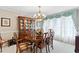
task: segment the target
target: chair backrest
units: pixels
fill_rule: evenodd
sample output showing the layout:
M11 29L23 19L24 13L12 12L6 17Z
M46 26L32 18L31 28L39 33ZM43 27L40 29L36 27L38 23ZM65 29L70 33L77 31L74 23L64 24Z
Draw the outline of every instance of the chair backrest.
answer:
M18 36L14 31L13 36L15 40L16 38L17 40Z
M1 33L0 34L0 40L2 40Z
M48 44L52 44L49 42L51 42L51 38L50 33L46 32L48 33L44 33L44 43L48 45Z
M46 32L45 34L44 32L43 38L47 38L48 36L48 32Z
M49 29L48 34L49 32L49 36L54 36L55 31L54 33L53 29Z

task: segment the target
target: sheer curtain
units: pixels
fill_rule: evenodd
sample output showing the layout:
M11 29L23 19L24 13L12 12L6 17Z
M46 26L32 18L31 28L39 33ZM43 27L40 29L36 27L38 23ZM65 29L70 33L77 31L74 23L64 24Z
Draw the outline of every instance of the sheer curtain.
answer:
M45 21L44 22L43 27L45 33L46 31L47 33L48 29L53 29L55 33L55 39L61 41L73 44L75 43L75 39L76 31L73 20L72 15L68 15L70 16L62 16L58 18L55 18L49 19Z

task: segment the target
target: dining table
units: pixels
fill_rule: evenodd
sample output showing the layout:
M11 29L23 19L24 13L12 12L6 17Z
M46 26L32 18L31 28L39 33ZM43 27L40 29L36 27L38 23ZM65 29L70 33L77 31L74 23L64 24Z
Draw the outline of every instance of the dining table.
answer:
M43 35L34 34L30 33L32 34L29 34L22 39L20 39L19 38L18 43L19 41L27 43L30 42L33 47L33 49L34 51L32 52L37 52L37 48L41 49L45 47L46 45L47 43L48 45L47 37L48 39L48 32L45 33L41 34Z

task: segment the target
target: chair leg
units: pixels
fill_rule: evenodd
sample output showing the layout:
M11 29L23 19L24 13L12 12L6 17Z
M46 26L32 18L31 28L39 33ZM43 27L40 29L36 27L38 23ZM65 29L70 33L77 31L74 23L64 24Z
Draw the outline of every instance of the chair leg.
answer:
M53 49L53 45L51 45L52 50Z
M33 48L33 53L35 53L35 52L36 47L34 43Z
M18 48L16 46L16 53L18 53Z
M46 53L48 53L47 46L46 44Z
M21 53L22 53L21 49L19 47L18 52Z
M42 48L40 48L40 53L42 53Z
M33 47L33 53L35 53L35 47Z
M38 49L36 46L36 52L37 54L37 49Z
M50 48L48 43L48 50L50 53Z
M2 51L2 47L0 47L1 49L1 53Z
M53 40L51 38L51 47L53 50Z
M33 52L32 46L30 49L31 52Z

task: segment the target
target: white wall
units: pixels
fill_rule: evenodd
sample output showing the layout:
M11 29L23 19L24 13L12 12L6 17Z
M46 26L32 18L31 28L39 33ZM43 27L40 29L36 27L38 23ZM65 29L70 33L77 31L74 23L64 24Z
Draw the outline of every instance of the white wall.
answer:
M8 40L12 38L14 32L18 32L18 26L17 26L18 24L17 20L17 16L21 15L19 14L18 14L4 10L0 10L0 31L1 35L4 40ZM10 18L10 23L11 21L10 27L2 27L1 24L1 17Z

